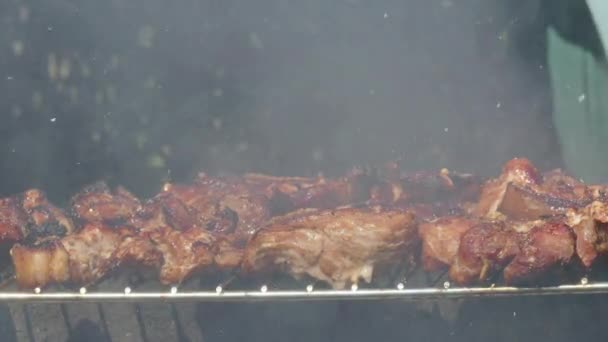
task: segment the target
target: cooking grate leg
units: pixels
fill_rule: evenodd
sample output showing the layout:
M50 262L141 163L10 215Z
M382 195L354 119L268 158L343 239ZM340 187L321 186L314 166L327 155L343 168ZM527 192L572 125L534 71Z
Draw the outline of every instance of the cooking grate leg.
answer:
M61 305L57 304L46 304L31 304L25 305L26 319L26 325L28 325L28 331L30 331L34 341L67 341L70 332L64 320L61 310Z
M101 304L97 304L97 310L100 318L100 322L103 333L106 337L108 340L108 342L112 342L112 337L110 334L105 316L105 314L102 308Z
M61 312L65 325L67 326L68 332L72 333L72 327L70 322L69 317L67 310L67 308L65 304L61 304L60 307Z
M141 308L139 304L135 304L135 311L138 325L141 337L142 342L149 342L146 332L145 326L142 315L141 310Z
M175 323L177 333L178 341L181 342L190 342L188 338L184 333L182 324L181 324L177 310L175 304L171 304L170 306L171 310L171 314L172 318Z

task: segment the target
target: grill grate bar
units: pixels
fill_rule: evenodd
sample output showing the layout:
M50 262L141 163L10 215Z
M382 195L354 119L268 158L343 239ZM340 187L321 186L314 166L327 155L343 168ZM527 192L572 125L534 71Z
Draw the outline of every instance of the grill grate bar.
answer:
M482 287L451 287L448 281L440 286L421 288L408 288L401 284L393 288L361 288L354 286L348 290L318 290L314 289L288 290L272 290L265 286L256 291L240 291L236 290L212 291L179 291L174 288L166 292L63 292L50 292L30 293L26 292L0 293L0 301L51 302L147 302L180 302L187 301L210 302L237 301L286 300L330 300L383 299L394 298L416 300L416 299L477 297L494 296L535 295L586 294L608 293L608 282L588 283L585 277L580 284L538 287L506 287L502 286Z
M109 330L104 311L101 304L97 303L96 307L100 318L100 322L102 327L103 333L106 339L111 342L112 338Z
M34 334L31 320L31 316L28 308L26 304L23 309L24 311L26 328L29 340L29 342L35 342Z
M142 342L147 342L148 340L144 322L142 315L142 309L140 305L136 304L135 311L136 316L139 330L141 336Z

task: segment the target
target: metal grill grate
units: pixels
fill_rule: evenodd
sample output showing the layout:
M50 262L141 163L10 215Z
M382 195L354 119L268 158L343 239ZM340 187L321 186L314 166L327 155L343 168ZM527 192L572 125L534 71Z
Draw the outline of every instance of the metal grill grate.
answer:
M493 296L582 294L608 293L608 282L590 282L585 276L575 284L535 287L515 287L495 286L466 288L453 286L447 281L446 274L429 274L422 272L415 272L393 286L375 287L354 286L345 290L333 290L312 284L270 282L248 283L250 289L243 289L244 284L230 281L216 282L216 287L191 283L180 287L163 288L157 283L147 281L135 286L125 278L107 280L92 288L82 288L75 290L57 289L26 291L18 291L14 284L6 285L0 295L0 302L8 302L17 332L19 341L65 340L75 332L83 320L89 320L109 341L140 341L163 340L189 341L202 340L202 333L196 319L197 304L205 302L299 301L328 300L413 300L459 298ZM124 283L132 284L125 288Z
M98 303L126 302L149 303L248 301L333 300L362 300L401 299L408 300L495 296L581 294L608 293L608 281L590 282L587 277L581 278L578 283L535 287L513 287L492 285L480 287L464 287L452 286L444 273L434 275L422 272L415 272L412 277L388 286L365 287L360 285L353 285L350 289L338 290L319 287L315 284L302 285L293 281L286 284L280 282L232 284L233 277L227 281L219 282L214 288L204 284L190 283L182 287L162 287L158 283L150 281L139 285L121 286L121 279L112 281L110 286L96 286L90 289L85 287L76 290L56 289L44 290L37 288L32 291L17 291L15 284L7 285L0 293L0 301L8 302L57 303L79 302Z

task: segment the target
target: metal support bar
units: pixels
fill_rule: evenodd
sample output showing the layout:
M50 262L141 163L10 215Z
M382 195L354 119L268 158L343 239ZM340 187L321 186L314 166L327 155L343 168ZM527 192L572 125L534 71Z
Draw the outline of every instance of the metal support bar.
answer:
M423 288L407 288L404 283L397 284L395 288L373 289L359 288L355 285L347 290L316 290L312 284L301 290L274 290L265 285L261 286L259 290L235 291L226 290L219 286L213 291L180 291L175 286L166 292L137 292L127 288L122 292L90 292L85 289L75 292L45 292L38 289L32 292L0 292L0 301L10 302L14 301L21 302L149 302L181 302L185 301L208 302L241 301L294 301L329 300L373 300L390 299L411 300L497 296L534 295L589 294L608 293L608 282L594 283L588 283L584 277L580 284L539 287L506 287L502 286L482 287L452 287L448 281L444 282L441 287Z

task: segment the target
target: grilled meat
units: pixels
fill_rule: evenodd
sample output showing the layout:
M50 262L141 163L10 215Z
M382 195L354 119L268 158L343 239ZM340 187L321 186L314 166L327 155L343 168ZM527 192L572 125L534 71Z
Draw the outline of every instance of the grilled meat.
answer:
M197 271L213 265L215 260L215 238L206 230L193 228L183 231L175 230L170 227L162 227L153 232L138 233L131 227L112 227L98 223L85 225L80 231L60 239L49 240L42 244L31 245L17 244L10 250L15 267L17 280L20 287L25 288L43 287L53 283L68 283L78 285L86 285L101 279L116 267L126 264L158 268L160 281L164 284L178 284ZM226 263L231 264L226 255Z
M375 207L363 209L348 208L332 210L322 210L310 209L302 210L271 220L268 225L258 232L246 247L242 268L247 273L281 270L297 278L307 275L330 284L337 289L343 288L349 283L357 283L360 279L371 282L374 266L402 261L412 251L418 240L416 234L416 225L412 213Z
M132 194L122 187L118 187L113 191L103 182L98 182L84 188L81 192L73 197L71 201L71 207L73 215L79 223L91 223L98 222L113 225L120 225L125 223L137 213L141 208L140 201Z
M505 266L518 252L517 237L517 233L506 225L505 221L499 221L491 222L480 222L464 233L461 239L458 251L450 268L449 275L452 280L459 284L465 285L485 280L495 272Z
M355 203L363 202L369 199L371 186L376 182L373 176L361 169L355 168L344 177L332 179L321 176L316 178L294 177L276 177L258 174L245 174L244 179L247 184L261 190L274 206L273 214L280 214L297 209L308 208L328 209Z
M78 232L64 237L46 241L40 244L15 244L11 250L11 254L15 268L16 278L19 286L24 288L43 287L53 283L63 283L68 282L78 284L87 284L98 280L108 273L117 264L114 255L122 240L122 235L127 228L115 228L104 226L100 224L90 224L85 226Z
M608 253L608 203L595 201L585 207L577 210L572 209L567 212L567 222L573 229L576 236L576 252L584 266L590 267L599 255Z
M0 199L0 242L15 242L22 238L23 234L23 230L26 226L28 222L28 217L19 202L20 202L17 197L11 197Z
M444 217L420 224L418 232L422 243L422 250L421 258L424 269L428 271L435 271L447 266L448 267L453 263L459 248L462 235L478 222L476 219L457 216Z
M553 267L569 262L575 253L575 240L571 228L562 222L537 220L523 223L503 221L486 221L475 225L462 236L460 245L449 272L450 278L459 284L466 285L487 280L497 272L504 270L503 275L506 283L518 283L541 275Z
M529 160L517 158L506 163L500 176L487 182L484 186L475 213L479 216L493 218L500 214L504 214L513 219L520 220L532 220L546 216L562 214L570 208L581 208L590 203L594 198L594 191L580 182L564 174L558 170L542 175Z
M134 218L132 223L142 230L153 230L159 227L168 226L178 230L187 230L191 228L200 228L219 233L233 233L246 240L271 216L267 197L256 193L242 182L218 178L212 178L201 174L194 185L166 184L161 193L144 205L143 210Z
M575 238L571 229L562 222L545 222L535 226L528 232L518 234L518 240L519 252L515 257L506 267L503 272L503 276L506 283L511 284L525 282L539 277L552 268L569 263L575 254Z
M21 240L25 240L31 242L40 241L50 237L63 236L74 231L74 225L68 216L60 209L50 203L42 191L35 189L30 189L21 194L8 198L0 199L0 242L6 242L13 243Z
M25 245L17 244L13 246L10 252L15 270L15 274L18 285L22 288L29 288L42 287L52 283L63 283L69 280L69 255L59 240L52 240L42 246L29 247Z
M482 186L473 176L446 171L404 174L395 162L375 170L355 169L343 178L276 177L254 174L237 177L212 177L202 174L191 184L166 184L158 195L143 204L122 187L112 190L102 182L91 185L72 198L70 211L74 221L61 210L50 204L42 192L34 189L0 201L0 242L16 243L11 251L19 285L28 288L57 283L91 284L121 265L157 268L162 284L179 284L196 273L206 270L241 269L244 274L283 271L297 278L309 276L339 289L362 280L370 282L374 271L410 260L422 241L421 261L425 270L433 271L448 267L451 280L464 285L487 280L501 273L507 283L526 282L543 275L553 268L570 262L575 255L589 268L599 255L608 254L608 187L588 186L557 170L542 174L526 159L513 159L504 166L502 174ZM76 232L74 222L82 228Z
M438 172L423 172L412 174L402 173L397 162L389 162L381 168L372 170L354 169L344 177L335 179L330 179L320 176L316 178L290 177L278 177L256 174L248 174L244 176L245 182L261 190L271 201L273 209L280 208L279 210L273 210L273 214L280 214L285 211L308 208L329 209L353 204L364 203L371 205L389 206L410 209L414 205L423 205L420 209L430 208L437 215L437 210L460 207L463 202L476 201L480 191L480 184L475 177L468 174L451 173L445 169Z
M211 266L214 264L214 238L210 232L202 229L193 228L183 231L177 231L168 227L164 227L158 231L150 234L150 239L161 254L163 259L160 269L159 278L163 284L178 284L196 272Z
M114 256L123 239L123 235L129 233L130 228L126 227L116 228L112 228L101 225L87 225L78 233L67 236L61 240L61 244L66 251L69 257L69 269L70 281L77 284L89 284L100 279L108 273L118 263Z
M462 174L448 171L447 169L442 169L439 173L433 172L407 174L403 175L400 180L405 194L405 197L414 202L446 202L459 203L472 201L476 201L479 195L481 189L481 185L476 178L469 174Z

